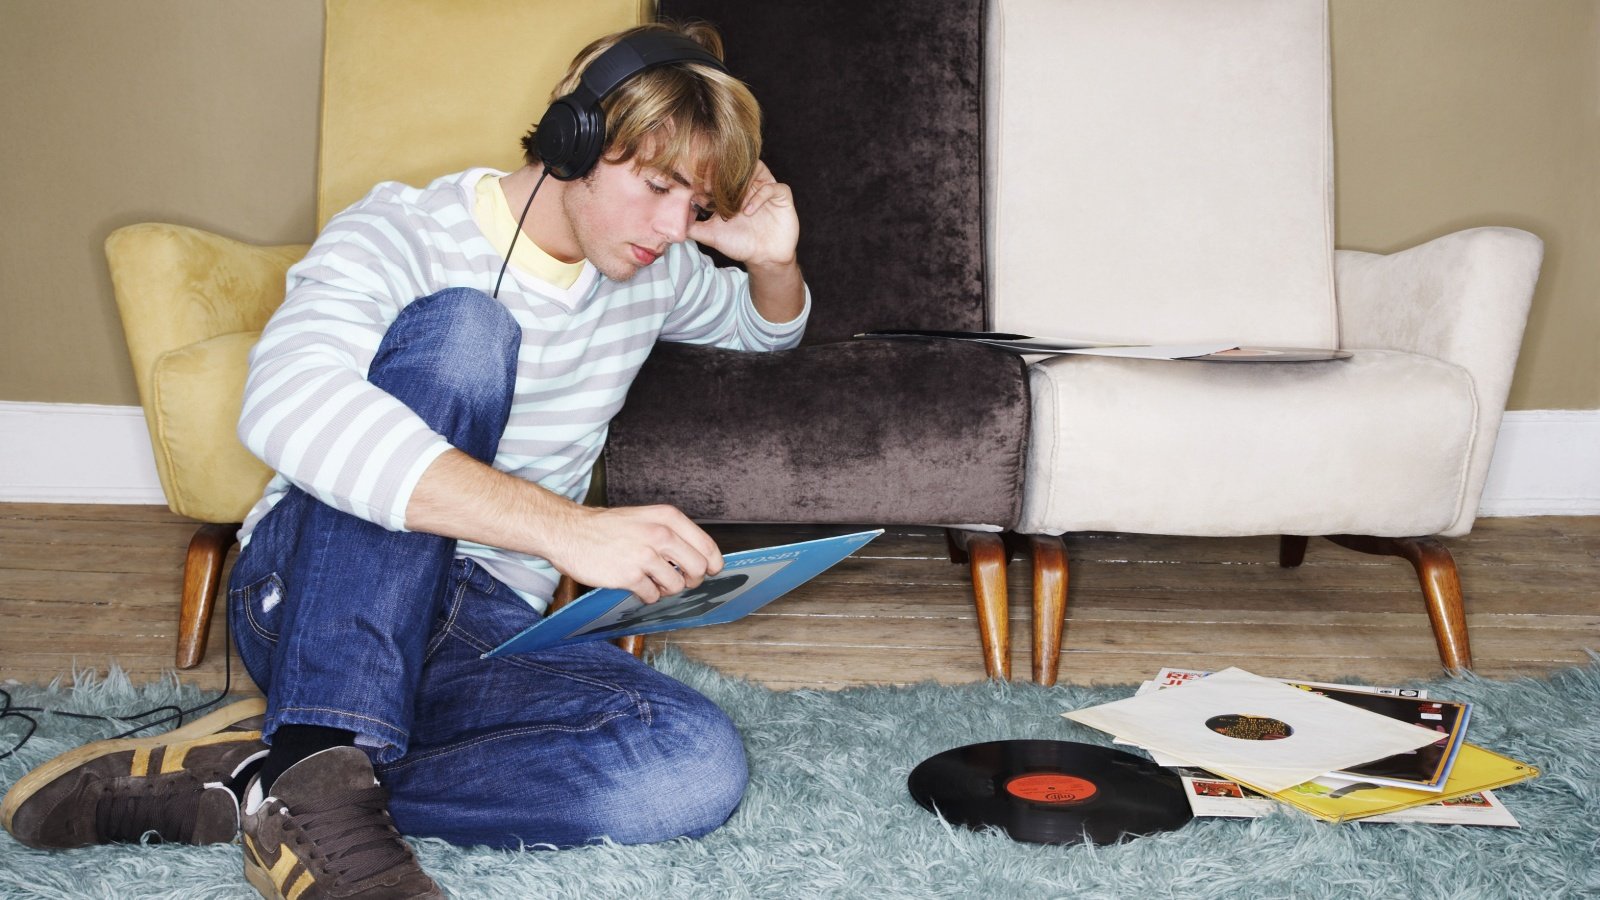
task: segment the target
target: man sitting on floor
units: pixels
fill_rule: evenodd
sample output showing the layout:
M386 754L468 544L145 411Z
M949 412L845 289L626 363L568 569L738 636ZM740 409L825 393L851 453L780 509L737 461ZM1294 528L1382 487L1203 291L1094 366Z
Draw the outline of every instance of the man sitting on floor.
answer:
M479 656L540 618L563 572L582 584L629 589L648 601L695 586L721 569L721 553L708 535L673 507L593 508L580 505L611 420L657 339L760 352L796 346L810 305L794 253L799 227L790 192L760 162L760 110L746 88L722 69L718 34L707 26L651 25L603 38L579 53L541 123L523 139L527 165L509 175L482 168L440 178L422 190L387 182L329 222L306 258L289 271L287 298L256 345L238 433L278 474L244 524L229 593L231 625L247 668L268 699L230 706L168 736L82 747L29 773L5 798L4 826L31 847L70 847L156 834L193 843L230 840L242 829L246 877L269 898L439 896L400 834L503 847L656 841L711 832L737 808L748 776L741 741L730 720L708 700L603 641L487 661ZM694 241L743 263L746 271L716 267Z

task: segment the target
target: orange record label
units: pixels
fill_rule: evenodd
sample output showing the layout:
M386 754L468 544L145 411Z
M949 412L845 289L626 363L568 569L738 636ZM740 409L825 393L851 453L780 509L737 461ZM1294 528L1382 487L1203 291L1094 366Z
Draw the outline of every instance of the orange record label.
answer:
M1096 794L1098 789L1094 783L1084 779L1057 773L1037 773L1015 777L1005 784L1006 791L1019 798L1033 802L1064 804L1074 804L1088 800Z

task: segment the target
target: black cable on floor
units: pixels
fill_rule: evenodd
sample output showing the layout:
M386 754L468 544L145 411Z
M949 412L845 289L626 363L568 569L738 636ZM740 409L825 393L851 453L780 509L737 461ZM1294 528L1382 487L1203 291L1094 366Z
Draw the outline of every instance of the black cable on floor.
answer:
M8 718L20 718L28 723L27 731L12 748L0 754L0 761L20 751L37 731L38 721L27 713L47 714L79 719L103 719L109 721L122 721L135 720L169 711L169 715L111 736L105 739L126 738L138 733L175 720L174 728L181 727L186 716L192 716L216 705L227 697L231 688L231 629L228 622L228 604L224 603L224 653L225 675L224 684L218 696L202 704L186 709L174 704L166 704L124 716L78 713L41 707L29 707L13 706L12 693L0 687L3 704L0 708L0 720Z

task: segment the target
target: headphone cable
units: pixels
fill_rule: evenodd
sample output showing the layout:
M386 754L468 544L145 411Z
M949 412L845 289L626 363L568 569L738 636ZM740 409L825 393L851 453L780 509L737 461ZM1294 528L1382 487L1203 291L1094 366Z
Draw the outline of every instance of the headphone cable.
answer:
M41 713L86 720L101 719L108 721L135 720L170 710L169 715L111 736L104 740L125 738L154 727L176 720L174 728L181 727L186 716L192 716L218 704L227 698L231 689L231 629L228 624L229 604L224 603L224 683L219 694L211 700L186 709L174 704L161 705L144 711L121 716L79 713L41 707L13 706L11 692L0 687L0 719L19 718L27 722L27 729L14 746L0 754L0 760L13 756L25 746L37 730L38 721L25 713Z
M497 299L500 286L510 261L511 255L530 209L534 198L547 177L551 171L547 165L543 170L530 195L518 220L517 225L505 255L505 259L499 272L491 296Z

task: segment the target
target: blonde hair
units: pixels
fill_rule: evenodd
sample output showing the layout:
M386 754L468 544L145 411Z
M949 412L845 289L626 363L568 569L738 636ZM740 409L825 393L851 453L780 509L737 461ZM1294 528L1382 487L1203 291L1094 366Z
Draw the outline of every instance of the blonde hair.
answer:
M605 122L605 145L601 158L612 163L634 161L636 166L684 174L692 183L709 185L711 211L727 217L738 210L759 163L761 152L761 110L747 86L729 74L704 64L684 62L650 68L629 78L601 101ZM587 65L612 46L635 34L653 31L673 32L689 37L719 59L723 57L721 36L710 23L696 22L681 24L660 22L629 29L598 39L581 50L552 94L552 101L575 90ZM525 160L531 165L540 165L534 128L521 139Z

